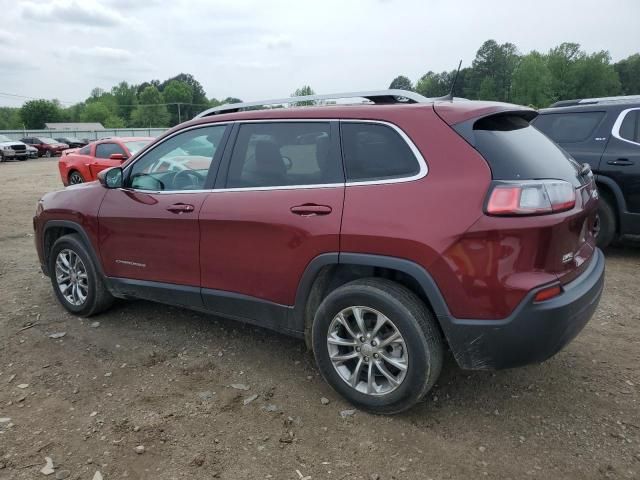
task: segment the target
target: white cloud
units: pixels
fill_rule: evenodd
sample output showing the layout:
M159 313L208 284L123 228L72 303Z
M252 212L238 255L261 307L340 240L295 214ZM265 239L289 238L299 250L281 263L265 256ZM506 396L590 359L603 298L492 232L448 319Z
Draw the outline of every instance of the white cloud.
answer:
M293 44L291 39L289 36L280 34L281 35L272 35L263 37L262 42L267 48L272 49L284 49L292 47Z
M54 0L47 3L36 3L31 1L23 2L21 11L23 18L40 22L44 22L51 23L56 22L82 25L86 27L110 27L118 25L124 22L126 18L122 15L114 10L109 8L94 0Z
M98 46L90 47L80 47L74 46L68 49L68 53L66 54L69 58L73 58L75 56L91 60L105 60L123 63L131 61L135 58L133 53L124 49Z
M15 43L16 38L15 34L13 34L9 32L4 30L0 30L0 45L9 45Z

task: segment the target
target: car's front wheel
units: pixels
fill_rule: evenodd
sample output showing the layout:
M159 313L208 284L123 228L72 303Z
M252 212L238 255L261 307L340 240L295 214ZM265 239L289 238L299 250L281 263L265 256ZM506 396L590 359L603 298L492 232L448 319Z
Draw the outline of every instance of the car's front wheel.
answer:
M339 393L356 406L374 413L391 414L406 410L421 400L435 383L440 373L443 360L443 341L434 319L425 304L412 292L401 285L385 279L370 278L353 281L331 292L321 304L316 313L312 329L313 349L320 372L328 383Z
M102 312L110 307L114 299L106 288L102 278L87 249L78 235L66 235L59 238L53 245L49 258L49 272L54 292L60 303L70 312L82 316L90 316Z

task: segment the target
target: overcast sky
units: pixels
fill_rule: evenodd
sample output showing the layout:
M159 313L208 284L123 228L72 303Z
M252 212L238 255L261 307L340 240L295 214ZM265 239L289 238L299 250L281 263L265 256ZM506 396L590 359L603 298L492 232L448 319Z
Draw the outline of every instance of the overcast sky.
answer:
M586 51L609 50L614 61L640 51L640 0L539 0L535 1L481 0L197 0L0 0L0 92L34 97L55 98L67 103L84 100L96 86L108 89L123 79L133 84L152 79L163 80L181 72L192 73L210 97L223 98L233 96L248 100L287 96L300 85L309 84L318 93L386 88L395 75L404 74L414 81L427 71L453 70L460 58L468 66L482 42L487 39L515 43L522 53L535 49L544 51L564 41L578 41ZM0 106L19 106L25 100L0 94Z

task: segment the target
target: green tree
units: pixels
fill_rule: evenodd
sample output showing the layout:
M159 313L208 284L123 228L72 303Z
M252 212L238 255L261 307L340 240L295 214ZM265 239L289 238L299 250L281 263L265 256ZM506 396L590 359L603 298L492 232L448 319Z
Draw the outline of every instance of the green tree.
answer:
M22 128L22 121L20 117L20 108L0 107L0 130L16 130Z
M238 98L234 97L227 97L220 103L221 105L225 104L229 104L242 103L242 100Z
M61 114L61 110L57 101L51 101L43 99L31 100L24 103L20 110L20 116L26 128L31 129L41 129L45 128L45 122L55 122L60 120Z
M575 71L576 93L577 98L584 98L619 95L620 91L620 81L618 75L610 61L610 55L608 51L600 51L589 55L585 55L577 61L574 67Z
M158 88L164 95L164 91L167 85L174 80L185 83L191 87L192 95L192 101L193 105L185 106L185 110L182 116L184 118L193 118L198 113L208 106L209 103L203 87L191 74L181 73L166 80L159 85Z
M451 87L451 83L453 78L449 72L436 73L432 71L429 71L416 82L415 91L427 97L440 97L448 94Z
M552 78L551 73L547 65L547 60L545 56L535 51L533 51L522 57L520 62L513 73L512 86L512 99L514 103L525 105L531 105L538 108L548 106L551 101L552 89Z
M414 87L410 79L404 75L400 75L393 79L393 80L389 86L389 89L399 89L404 90L413 91Z
M132 113L132 124L137 127L164 127L169 126L170 116L163 97L159 90L154 85L148 85L139 96L139 104Z
M117 110L116 114L123 119L125 123L129 123L131 116L131 114L137 104L137 87L133 85L129 85L126 81L122 81L111 89L111 94L117 105Z
M125 123L121 118L114 114L106 102L97 101L93 101L88 103L80 117L82 122L100 122L104 127L111 128L121 128L125 127Z
M186 119L190 119L192 117L185 117L185 113L189 112L193 109L191 107L193 92L192 87L188 84L182 81L176 80L172 80L164 87L163 96L166 102L173 104L169 106L171 125L176 125Z
M310 86L306 85L300 88L296 89L291 95L291 97L295 97L315 95L314 90ZM315 101L302 101L298 102L294 102L296 106L310 106L315 105Z
M550 50L547 56L547 65L552 77L552 101L576 98L577 82L575 65L584 55L578 43L566 42Z
M511 43L498 44L495 40L486 40L477 52L471 68L465 79L465 97L487 99L484 95L491 95L492 99L503 101L509 101L511 97L511 84L513 72L518 63L520 57L516 46Z
M640 54L634 54L625 59L622 60L615 64L614 67L619 76L621 86L621 90L624 95L635 95L640 94Z
M484 100L500 100L497 88L495 78L488 76L483 78L478 89L477 95L477 99Z

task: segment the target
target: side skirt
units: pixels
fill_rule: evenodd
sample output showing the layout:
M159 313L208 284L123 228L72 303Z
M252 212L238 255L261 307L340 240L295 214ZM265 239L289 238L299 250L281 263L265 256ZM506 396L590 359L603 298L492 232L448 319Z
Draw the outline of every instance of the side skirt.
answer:
M303 338L303 332L299 331L292 327L293 307L278 304L257 298L231 292L165 283L131 279L109 277L105 279L109 290L116 297L126 299L141 299L184 308L215 315L270 329L282 333L299 338Z

